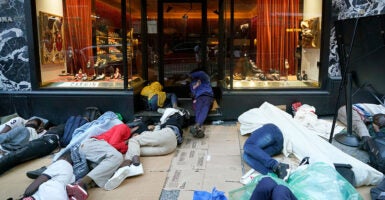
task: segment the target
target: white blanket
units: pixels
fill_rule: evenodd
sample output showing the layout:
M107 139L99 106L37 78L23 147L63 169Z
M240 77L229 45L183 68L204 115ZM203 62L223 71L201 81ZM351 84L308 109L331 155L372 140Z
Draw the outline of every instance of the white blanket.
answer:
M238 119L240 123L240 130L242 135L250 133L264 124L268 123L272 123L278 126L283 133L284 141L284 147L283 152L285 156L293 154L300 160L309 155L311 163L318 161L324 162L334 166L333 163L343 163L352 165L352 169L355 174L356 182L356 187L367 185L376 185L383 179L383 174L370 166L351 156L345 153L331 144L327 141L318 136L316 132L305 127L301 124L293 119L291 115L281 110L272 104L265 102L258 108L254 108L247 111L239 116Z

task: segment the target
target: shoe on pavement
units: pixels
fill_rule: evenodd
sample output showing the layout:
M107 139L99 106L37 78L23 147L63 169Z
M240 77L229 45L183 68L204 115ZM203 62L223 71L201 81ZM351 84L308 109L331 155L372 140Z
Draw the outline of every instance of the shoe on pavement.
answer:
M195 132L192 133L193 137L197 138L201 138L205 137L204 128L202 127L195 127Z
M35 179L41 175L47 168L48 167L44 166L40 168L35 170L26 172L27 177L31 179Z
M277 167L275 168L274 173L276 173L278 177L279 178L284 180L285 181L287 180L290 174L290 166L288 164L284 163L279 163Z
M165 108L158 108L157 111L158 113L163 114L165 112Z
M143 174L143 168L141 164L138 166L136 166L132 165L119 168L114 174L106 183L104 187L104 189L108 190L112 190L116 188L128 177L134 176L138 175Z
M66 187L67 192L69 199L84 200L86 200L88 198L88 194L87 191L78 184L67 184Z

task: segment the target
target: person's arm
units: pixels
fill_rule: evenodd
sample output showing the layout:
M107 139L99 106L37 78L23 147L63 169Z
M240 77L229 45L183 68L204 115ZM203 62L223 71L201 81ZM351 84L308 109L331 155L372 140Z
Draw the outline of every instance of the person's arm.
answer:
M11 131L11 127L9 125L5 125L3 129L2 129L0 133L5 133L9 131L10 129Z
M49 175L43 174L41 175L32 182L26 189L23 195L25 197L31 196L38 190L39 186L50 179L51 177L47 176Z
M20 117L15 117L8 121L3 125L5 125L3 129L0 133L5 133L14 128L20 126L24 126L27 121L27 120L24 119Z

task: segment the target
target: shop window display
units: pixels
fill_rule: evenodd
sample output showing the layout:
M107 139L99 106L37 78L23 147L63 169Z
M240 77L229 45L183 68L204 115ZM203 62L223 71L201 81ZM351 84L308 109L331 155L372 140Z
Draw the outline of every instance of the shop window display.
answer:
M110 1L96 0L89 1L85 0L79 1L75 0L57 1L41 0L36 2L37 17L39 33L40 63L41 79L41 87L52 88L76 88L99 89L124 89L124 78L129 79L128 89L132 88L138 82L144 81L139 75L131 73L138 67L134 64L135 59L133 56L138 47L138 43L133 34L133 28L127 27L127 33L122 32L120 0L118 4ZM127 63L123 63L123 34L127 34ZM128 25L132 17L129 12L127 13ZM123 76L127 70L127 77Z
M65 88L70 87L100 89L124 89L124 79L128 80L128 89L145 81L160 81L159 70L163 70L164 86L184 86L188 80L187 73L200 65L195 47L203 42L201 3L164 2L164 18L162 23L164 52L159 52L160 39L157 24L159 25L157 0L146 0L148 17L147 56L143 56L141 44L142 26L140 0L127 1L127 32L123 34L122 29L120 0L109 1L105 0L79 1L72 0L60 1L38 0L36 4L37 17L39 32L41 87ZM207 26L206 69L212 78L212 82L228 89L313 88L319 88L319 72L322 7L322 0L289 0L287 4L273 4L266 0L256 0L234 1L234 32L230 36L230 0L225 0L224 13L224 40L219 39L219 10L217 1L207 1ZM127 44L127 55L123 55L123 43ZM158 62L160 53L163 53L162 63ZM226 53L220 53L221 44ZM44 22L41 13L45 13L46 18ZM224 62L220 62L220 57L224 57ZM57 27L62 27L61 33ZM127 41L122 40L126 35ZM231 43L234 48L230 50Z
M249 5L255 9L249 11L249 17L241 18L234 14L234 31L235 31L233 43L234 48L233 57L233 72L231 75L230 62L226 63L226 76L224 82L224 87L231 89L257 89L312 88L319 88L319 71L321 27L320 22L322 10L322 1L296 0L292 0L278 4L271 5L271 1L258 0ZM243 9L242 5L235 3L235 13L239 12Z

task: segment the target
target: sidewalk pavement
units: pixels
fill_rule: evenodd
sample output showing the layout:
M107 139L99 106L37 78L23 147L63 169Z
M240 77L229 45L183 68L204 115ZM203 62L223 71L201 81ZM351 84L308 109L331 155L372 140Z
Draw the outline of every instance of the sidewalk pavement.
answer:
M236 122L225 122L220 125L206 125L206 136L201 139L192 138L187 129L184 131L185 141L176 151L168 155L155 157L141 157L144 169L144 174L139 176L127 178L117 189L110 191L105 191L99 188L94 188L89 190L89 200L120 199L155 200L155 199L168 200L191 200L195 190L201 190L211 192L215 186L217 190L225 192L226 197L230 196L228 192L243 186L240 182L240 177L248 171L250 167L242 161L241 156L243 149L243 145L248 137L240 135L239 130L239 124ZM1 199L6 199L10 197L17 199L24 191L27 186L33 181L25 176L26 171L37 169L44 165L49 165L52 159L52 154L45 157L28 162L18 166L12 169L0 176L0 184L2 187L0 194ZM366 153L354 148L334 142L332 143L357 158L363 160L367 159ZM370 200L369 187L362 187L357 189L365 200ZM298 165L298 161L294 158L287 158L283 156L278 156L277 159L281 161L290 163L292 165Z

